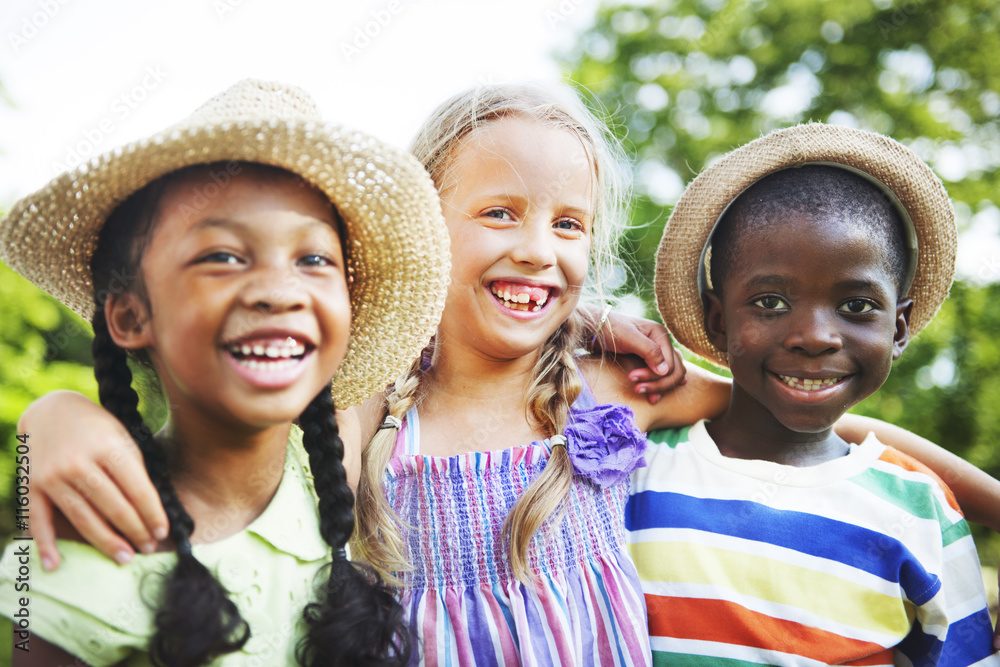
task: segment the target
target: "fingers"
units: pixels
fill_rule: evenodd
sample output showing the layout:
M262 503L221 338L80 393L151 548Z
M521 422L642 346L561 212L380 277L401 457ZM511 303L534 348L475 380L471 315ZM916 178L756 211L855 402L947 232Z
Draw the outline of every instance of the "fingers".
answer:
M31 516L29 521L30 531L39 555L44 570L50 572L58 568L61 561L56 545L51 506L49 501L43 494L32 494L30 498Z
M144 538L155 545L155 541L167 538L169 523L158 493L150 480L139 450L131 445L122 450L121 456L115 460L108 462L108 471L111 477L127 501L124 507L112 506L122 512L122 521L129 521L127 525L118 521L111 514L107 515L112 524L128 538L133 544L142 546ZM138 523L131 523L133 515Z
M133 546L146 553L155 551L158 540L166 536L168 523L156 491L149 480L137 449L133 446L116 448L100 465L88 459L65 461L58 475L44 481L51 499L84 540L118 562L127 562L134 554Z
M114 531L83 495L71 487L64 486L55 495L57 506L79 534L81 538L118 563L123 564L131 561L134 551L129 543Z
M686 383L686 368L678 352L674 351L672 358L673 363L671 372L664 376L659 376L644 368L637 369L629 373L629 378L634 384L634 389L637 393L646 395L649 402L654 405L661 400L664 393Z
M640 328L646 336L650 346L648 354L641 354L648 367L658 375L663 376L670 375L677 365L675 361L675 351L666 328L651 322L644 322Z

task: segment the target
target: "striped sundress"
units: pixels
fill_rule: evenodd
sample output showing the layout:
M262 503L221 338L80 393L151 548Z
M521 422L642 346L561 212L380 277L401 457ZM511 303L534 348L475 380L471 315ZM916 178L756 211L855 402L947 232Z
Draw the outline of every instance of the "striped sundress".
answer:
M538 577L536 586L527 586L515 578L510 569L502 524L518 498L544 468L552 448L547 440L505 450L467 453L450 457L422 456L419 447L419 418L414 408L406 415L386 477L387 498L402 520L412 570L396 574L404 584L400 594L410 629L418 642L412 663L443 666L462 665L650 665L651 656L647 631L645 605L637 573L625 547L624 508L630 487L627 474L622 482L603 487L575 475L567 500L532 540L529 564ZM573 407L573 414L598 407L586 386Z

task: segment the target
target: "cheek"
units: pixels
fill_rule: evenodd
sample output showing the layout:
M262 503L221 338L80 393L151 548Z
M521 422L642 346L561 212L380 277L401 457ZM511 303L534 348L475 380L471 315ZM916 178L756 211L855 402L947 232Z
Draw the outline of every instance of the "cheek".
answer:
M339 332L343 337L349 335L352 315L350 296L346 283L340 283L326 292L324 300L327 324L335 332Z
M583 285L588 273L590 261L590 245L588 241L587 243L577 243L575 247L570 248L564 255L563 264L566 277L569 284L579 286Z
M750 324L736 320L731 314L727 319L727 323L735 322L735 326L727 326L727 352L730 358L730 365L736 363L750 351L758 349L765 337L760 328Z

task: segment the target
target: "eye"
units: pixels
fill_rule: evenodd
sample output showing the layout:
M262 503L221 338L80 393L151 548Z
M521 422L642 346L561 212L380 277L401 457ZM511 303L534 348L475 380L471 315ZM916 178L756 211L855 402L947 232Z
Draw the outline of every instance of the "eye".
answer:
M754 300L753 304L761 308L768 310L788 309L789 307L785 300L777 296L771 295L767 295Z
M491 209L484 212L483 215L486 217L490 217L495 218L501 220L514 220L510 214L506 209Z
M842 304L838 309L842 312L853 314L861 314L870 312L874 310L874 306L870 301L863 299L851 299Z
M555 221L554 227L561 230L572 231L583 231L584 227L582 223L572 218L566 218Z
M313 254L311 255L307 255L299 259L297 263L301 266L314 267L319 267L336 266L336 264L331 258L318 254Z
M206 263L237 264L243 260L233 253L225 251L216 251L203 256L196 261L199 263Z

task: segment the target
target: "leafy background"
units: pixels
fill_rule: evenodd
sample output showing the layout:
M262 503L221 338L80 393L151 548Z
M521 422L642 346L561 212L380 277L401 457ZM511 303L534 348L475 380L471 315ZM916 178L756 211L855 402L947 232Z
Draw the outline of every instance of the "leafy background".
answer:
M625 290L640 296L650 317L656 317L651 298L653 258L662 227L683 185L718 156L772 129L808 120L846 124L887 133L911 147L937 170L953 198L964 245L984 234L998 236L1000 217L993 198L1000 185L1000 6L991 0L747 0L661 0L637 3L605 2L573 47L557 55L571 80L598 100L634 158L637 194L623 256L629 270ZM913 342L880 392L856 408L857 412L885 419L932 439L997 477L1000 471L995 445L1000 437L1000 309L1000 257L986 257L960 277L937 319ZM12 480L16 419L32 399L54 389L73 389L95 398L96 390L89 365L89 326L0 263L0 480ZM13 530L12 485L0 482L0 545L6 542ZM985 564L1000 562L1000 539L980 529L975 535Z
M603 4L574 47L560 56L573 81L609 114L611 123L634 157L637 196L623 256L628 266L627 290L641 296L648 316L656 318L652 294L654 259L663 226L682 187L715 158L771 130L810 120L842 124L887 133L915 150L943 179L955 206L962 247L984 233L996 238L1000 229L1000 214L993 198L1000 189L1000 4L987 0L749 0L660 0L652 2ZM894 423L933 440L995 476L1000 476L996 444L1000 439L1000 308L1000 256L985 257L963 271L937 318L911 344L880 391L853 410ZM977 526L976 537L984 563L995 565L1000 559L999 537Z

